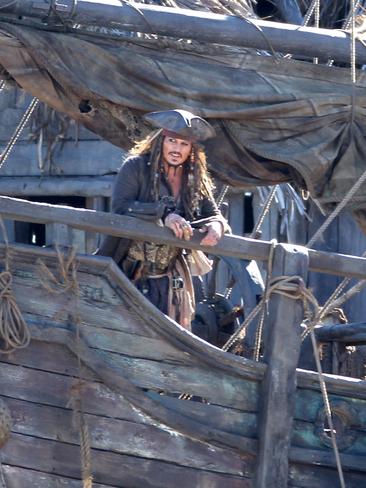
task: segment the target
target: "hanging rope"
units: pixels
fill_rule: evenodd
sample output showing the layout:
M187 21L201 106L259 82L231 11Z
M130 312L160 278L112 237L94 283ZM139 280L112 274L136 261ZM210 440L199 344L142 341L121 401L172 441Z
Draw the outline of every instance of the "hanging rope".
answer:
M353 27L350 25L355 23L351 20L354 19L357 12L361 6L361 1L363 0L357 0L352 7L352 3L351 3L349 12L345 20L342 25L342 30L349 30L351 26L351 31L352 33L353 30L353 34L350 35L355 37L354 26L353 24ZM329 59L327 63L327 66L331 66L335 63L333 59ZM351 55L351 60L352 58L352 53Z
M48 292L52 294L59 294L70 293L74 301L72 319L76 327L76 338L78 369L79 377L77 383L72 387L70 400L68 404L73 409L73 423L74 427L79 429L81 469L83 488L92 488L93 482L91 463L91 449L89 431L85 416L83 405L83 397L82 366L79 352L80 346L80 321L79 304L80 292L79 283L77 277L77 271L76 248L72 247L69 254L65 256L57 245L56 249L58 260L58 275L52 272L42 260L38 260L41 283Z
M2 461L0 457L0 488L7 488L7 486L3 469Z
M0 170L4 164L9 156L14 146L18 140L22 132L39 101L37 98L33 98L29 106L20 121L12 136L9 141L4 151L0 156Z
M24 348L28 346L31 339L31 335L28 327L18 306L12 291L12 275L10 271L9 246L8 238L5 226L3 220L0 215L0 226L3 236L5 244L5 270L0 273L0 338L4 346L0 348L0 352L8 354L18 349Z
M306 288L302 278L299 276L280 276L272 279L272 274L273 260L276 241L272 241L271 246L267 276L266 285L263 297L259 303L251 312L238 329L229 339L225 344L222 349L226 351L236 352L235 348L245 337L246 329L258 314L262 310L263 318L263 322L267 313L270 296L275 293L283 295L296 300L301 299L304 304L305 316L313 316L318 310L319 306L316 299L310 290ZM258 340L256 337L256 343L255 357L259 359L259 352L262 334L257 332Z
M341 488L346 488L342 466L336 437L336 429L335 431L332 415L331 408L322 369L318 347L315 336L314 330L312 330L310 334L315 359L316 363L320 387L321 389L327 419L330 431L332 445L335 456L337 469L340 482Z

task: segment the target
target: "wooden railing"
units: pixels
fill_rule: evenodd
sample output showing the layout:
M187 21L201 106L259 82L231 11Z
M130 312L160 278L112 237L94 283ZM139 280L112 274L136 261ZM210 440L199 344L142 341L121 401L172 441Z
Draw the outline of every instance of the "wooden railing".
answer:
M24 200L0 196L0 214L3 218L21 221L47 224L52 223L66 224L78 229L132 239L141 240L148 240L160 243L171 244L175 246L193 249L201 249L215 255L225 255L245 259L253 259L261 261L268 261L271 243L267 241L258 240L231 235L227 235L214 247L202 247L199 243L203 235L196 231L191 241L183 241L174 237L169 229L160 227L153 223L125 216L98 211L62 206L31 202ZM314 250L309 249L309 270L335 275L359 278L366 278L366 258ZM300 249L302 246L294 246Z

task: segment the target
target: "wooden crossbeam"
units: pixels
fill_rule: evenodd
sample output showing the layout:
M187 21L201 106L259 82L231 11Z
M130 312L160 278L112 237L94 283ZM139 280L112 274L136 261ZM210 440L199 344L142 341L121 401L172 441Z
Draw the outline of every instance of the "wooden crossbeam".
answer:
M21 221L47 224L56 222L68 225L81 230L140 240L146 240L146 235L152 241L190 249L201 249L213 255L222 255L245 259L253 259L267 262L270 250L270 242L235 236L226 236L214 247L204 247L199 244L203 234L196 232L191 241L183 241L174 237L168 229L160 227L156 224L125 216L98 211L62 206L31 202L24 200L0 196L0 214L3 218ZM309 250L309 270L335 275L362 278L366 278L366 258L352 256L313 250Z
M98 26L107 29L111 27L125 31L138 32L178 38L184 38L203 42L246 47L269 51L273 51L326 60L330 58L338 62L350 63L349 44L349 36L340 30L322 29L254 19L245 19L238 17L184 9L134 3L106 1L102 3L95 1L78 0L77 4L69 0L65 0L61 3L55 3L51 20L48 26L45 21L41 28L56 29L55 19L71 24L76 23L87 26ZM45 19L51 14L49 3L43 1L16 1L0 0L0 19L10 20L3 15L15 14L18 24L22 17ZM356 61L361 64L366 64L366 48L360 41L356 41Z

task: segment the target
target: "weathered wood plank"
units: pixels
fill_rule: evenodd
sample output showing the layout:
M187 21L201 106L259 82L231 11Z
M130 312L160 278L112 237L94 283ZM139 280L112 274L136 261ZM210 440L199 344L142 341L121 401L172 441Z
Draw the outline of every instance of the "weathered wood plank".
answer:
M129 357L145 359L158 361L165 364L198 365L197 360L189 353L178 349L168 342L157 338L140 336L122 331L110 330L105 328L81 324L79 324L79 330L87 344L93 349L122 354ZM42 331L46 332L52 329L63 328L62 324L50 322L46 323L28 315L26 318L35 344L40 340L42 342ZM44 343L40 350L40 354L44 355L49 346ZM21 350L19 354L23 355L28 354L31 362L32 359L31 354ZM70 325L69 329L76 331L76 327ZM38 355L34 355L37 361L39 361ZM18 355L15 360L19 361ZM49 366L52 371L52 365L50 364ZM55 345L50 342L50 346Z
M269 242L235 236L224 236L215 247L203 247L198 244L203 235L196 232L191 241L183 241L174 237L169 230L148 222L126 216L64 206L59 206L25 201L8 197L0 197L1 214L6 218L23 221L28 221L46 224L52 222L63 223L83 230L140 240L144 240L148 234L152 241L192 249L201 249L213 255L226 255L246 259L268 260L270 246ZM314 271L343 276L358 277L366 277L366 258L309 250L309 268Z
M316 329L316 336L319 342L326 342L335 341L343 343L352 345L357 344L366 344L366 323L362 322L357 323L338 324L322 326L322 327Z
M96 356L104 365L112 368L117 372L127 381L141 388L174 393L188 393L206 398L209 402L223 406L228 406L254 412L257 410L258 392L258 383L250 381L244 381L235 376L231 377L219 371L213 371L208 367L194 365L188 366L172 364L162 364L157 361L146 360L93 351ZM21 368L19 373L34 377L33 381L37 383L36 374L31 374L31 370ZM39 381L53 381L51 376L47 379L47 372L39 371L42 376ZM62 377L56 377L55 382L62 381ZM0 381L0 392L2 382L7 380L3 377ZM15 370L12 374L17 374ZM46 375L44 380L42 375Z
M347 452L341 455L348 457L347 467L352 466L359 469L363 467L366 469L365 463L366 439L364 427L358 428L358 426L352 425L343 432L337 432L337 439L338 445L341 451ZM330 442L329 437L327 444L322 440L326 436L324 432L322 437L320 431L321 427L319 422L313 423L298 421L294 421L294 426L292 436L292 443L293 447L312 450L317 450L324 451L334 458L328 451ZM318 457L320 462L321 456Z
M100 353L100 357L117 371L121 372L127 380L141 388L159 390L178 394L186 393L203 397L210 403L250 411L257 411L259 394L259 383L241 379L235 376L231 376L226 373L201 365L192 365L187 367L183 365L167 364L141 359L131 358L114 354Z
M138 309L142 320L141 324L148 323L148 328L144 330L145 336L147 331L154 336L158 333L183 350L192 352L199 360L216 367L225 370L256 380L260 380L264 374L265 364L256 364L251 361L224 353L201 341L197 341L192 335L176 327L152 306L148 304L122 274L110 259L94 256L78 256L78 269L83 273L93 269L92 275L85 274L90 283L106 279L116 294L124 303L123 311L136 317ZM40 257L51 268L55 266L56 256L54 250L28 246L18 245L12 247L12 263L23 280L27 280L27 273L20 271ZM329 392L346 396L353 396L356 387L358 398L366 398L366 381L330 375L324 375ZM99 318L108 311L113 310L108 302L103 303L104 298L99 285L89 290L86 283L87 296L92 300L94 313L91 318L97 316L97 325L120 329L124 321L119 321L117 316L114 326L113 320L107 323ZM314 372L298 370L298 384L302 388L318 391L319 387L318 375ZM35 282L33 275L29 283L29 287ZM0 246L0 257L4 252L4 247ZM57 309L52 313L56 314L61 310ZM60 320L55 314L54 319ZM101 306L100 317L98 311ZM136 334L142 333L139 329Z
M0 394L8 397L53 406L65 408L70 400L71 396L71 392L77 381L77 378L54 374L47 372L5 363L1 363L0 388ZM129 403L120 394L113 392L101 383L88 381L83 384L83 390L86 400L84 407L86 413L109 416L115 418L119 418L136 421L140 418L142 422L145 416L132 409Z
M189 418L179 412L168 409L162 403L155 399L151 399L148 395L137 388L116 371L105 366L100 361L92 365L94 370L99 370L102 377L112 388L120 393L134 405L134 412L147 412L143 416L146 420L147 414L151 421L167 425L193 439L202 440L221 446L229 446L237 448L244 452L253 452L254 447L251 440L232 433L223 431L213 425L208 429L193 417ZM66 407L71 395L71 388L76 385L77 380L39 371L34 372L28 368L21 368L3 363L2 368L4 375L0 377L0 392L6 396L44 404ZM126 402L118 403L120 396L113 393L102 384L86 383L83 390L85 397L84 411L90 413L124 418ZM38 384L42 384L42 389L38 391ZM130 415L130 406L127 410L127 415ZM111 412L107 415L106 410Z
M91 447L98 449L163 461L203 470L237 475L242 476L243 458L232 452L213 446L209 446L187 438L177 433L162 429L158 426L143 424L87 414L85 418L89 430ZM79 431L73 427L73 414L71 410L51 407L7 398L6 403L11 411L13 421L12 432L70 444L79 445Z
M311 466L311 467L301 463L291 463L289 467L289 487L304 488L334 488L340 486L338 474L335 469ZM347 488L359 488L364 486L365 482L365 473L349 472L345 471L344 475Z
M123 294L117 295L106 279L95 274L78 273L78 281L80 292L78 304L78 314L81 322L100 328L123 331L141 336L150 337L157 336L153 329L147 324L133 311L124 298ZM40 281L40 268L37 262L29 265L24 262L12 268L13 280L13 290L19 306L24 314L30 314L40 318L41 322L48 319L50 324L51 322L69 324L72 316L76 316L76 304L73 294L67 293L63 294L57 293L51 293L44 288ZM58 277L58 269L53 266L47 266Z
M57 163L52 165L48 172L48 176L91 176L96 177L116 173L121 165L122 150L105 141L100 140L96 141L90 141L83 143L83 150L75 150L75 142L71 141L66 141L61 153L57 155ZM12 151L11 156L7 162L1 169L0 176L39 176L42 174L39 168L36 145L30 146L29 142L15 145ZM0 144L0 154L5 148L5 144Z
M81 378L100 383L100 379L89 369L83 365L79 372L77 357L66 347L59 344L47 343L40 341L31 341L29 346L9 354L0 354L0 359L1 363L5 363L22 366L36 370L41 370L52 373L59 373L59 374L78 378L80 373Z
M60 176L52 177L40 176L28 177L21 176L13 177L6 177L2 176L0 179L0 195L21 197L22 196L39 196L43 197L48 196L71 196L94 197L98 196L103 197L111 197L114 176L106 175L108 176L90 177L81 176L79 177L64 177Z
M225 486L236 488L250 487L249 481L242 477L228 475L190 468L186 468L172 464L138 457L128 456L100 450L92 449L92 469L94 480L98 483L110 484L117 487L125 488L129 486L145 486L149 488L170 488L176 485L178 479L184 479L187 486L209 486L213 488L221 488ZM13 433L9 441L2 451L3 463L74 478L78 478L80 474L80 458L79 447L63 443ZM247 468L250 474L251 467L248 463Z
M15 466L11 466L6 464L2 465L6 487L7 488L25 488L23 487L32 488L80 488L80 480L62 477L39 471L36 471L32 469L26 469ZM93 488L115 488L111 485L102 485L98 483L93 483Z
M262 384L259 421L259 451L255 477L255 488L265 488L272 484L278 488L287 487L288 471L288 456L295 401L296 385L296 368L299 358L301 341L300 336L301 332L300 325L303 319L303 302L283 295L275 294L270 297L269 304L268 319L266 325L268 332L265 344L264 360L267 364L267 369ZM301 276L306 284L308 268L308 257L306 248L296 247L289 245L277 245L274 251L272 278L283 276Z

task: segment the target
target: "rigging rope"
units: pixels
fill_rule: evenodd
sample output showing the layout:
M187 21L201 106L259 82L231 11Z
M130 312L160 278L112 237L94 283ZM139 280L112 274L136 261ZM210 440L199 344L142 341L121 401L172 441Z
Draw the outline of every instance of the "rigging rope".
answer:
M0 169L1 169L19 138L21 134L36 106L38 105L39 101L38 99L34 97L26 111L22 117L18 125L8 143L4 151L0 156Z
M266 217L269 211L273 201L275 195L279 185L274 185L268 195L265 201L260 215L250 235L250 238L254 239L258 238L261 228ZM225 290L224 295L225 299L229 299L233 290L236 280L233 275Z
M336 436L336 432L333 421L331 408L325 382L324 377L322 370L319 352L318 347L315 336L314 330L312 330L310 334L315 359L316 363L319 381L323 399L325 410L330 432L331 438L332 446L335 456L338 474L341 486L341 488L346 488L340 456Z
M3 466L1 458L0 459L0 488L7 488L7 486L3 469Z

